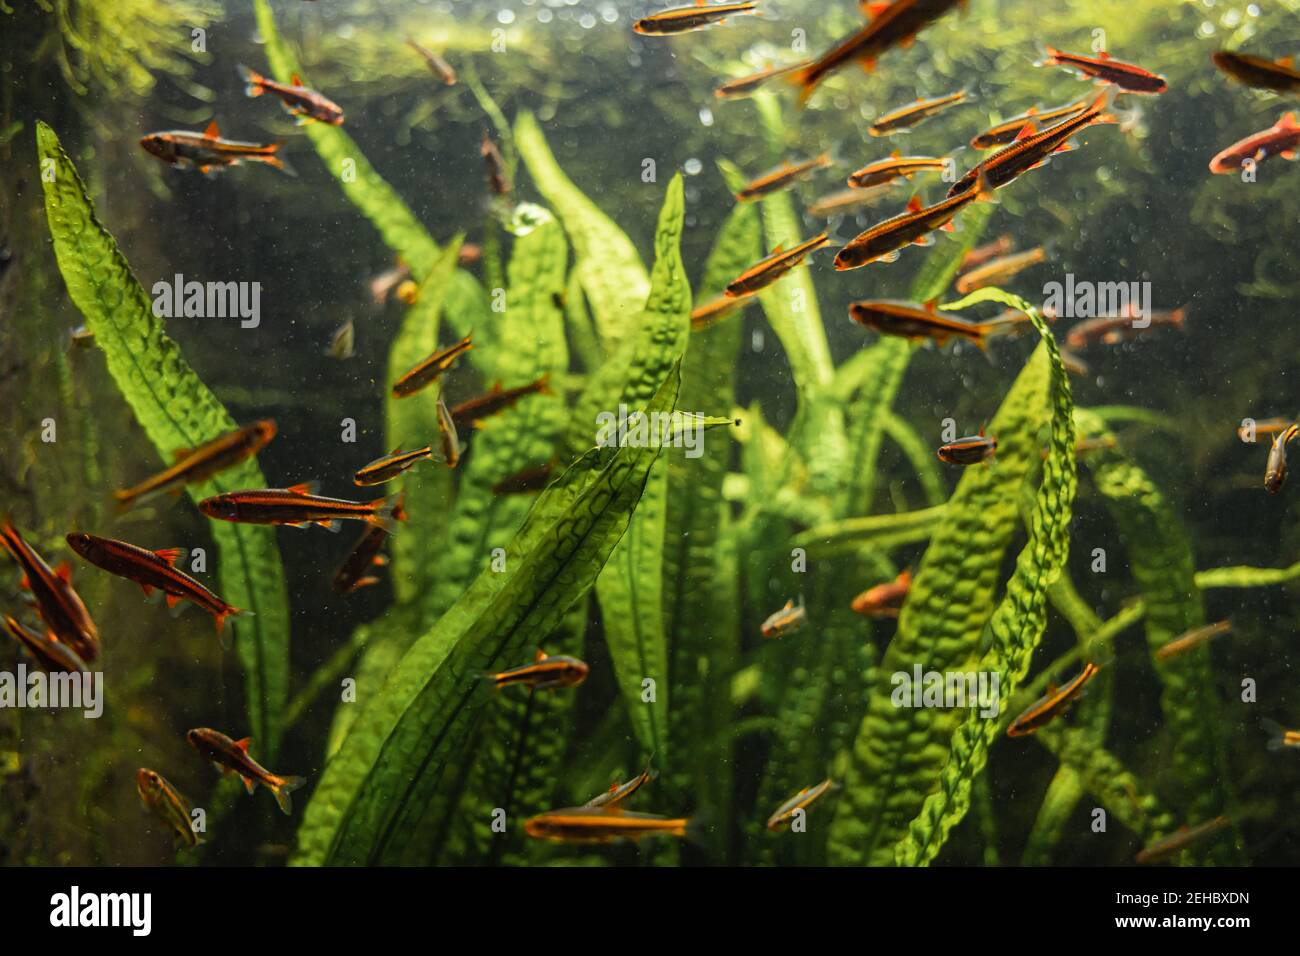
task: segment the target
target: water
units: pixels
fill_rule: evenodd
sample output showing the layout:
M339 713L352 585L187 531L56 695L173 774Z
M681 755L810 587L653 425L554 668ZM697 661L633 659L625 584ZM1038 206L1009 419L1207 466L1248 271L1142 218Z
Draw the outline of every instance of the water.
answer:
M870 76L851 65L826 81L804 109L780 77L754 99L717 100L718 82L817 55L863 23L852 2L763 2L764 15L669 39L634 34L646 4L602 2L271 3L279 42L249 2L60 3L78 37L31 3L0 15L0 240L10 254L0 282L0 498L20 533L53 564L64 559L102 637L103 715L7 708L0 715L0 861L11 864L404 863L429 864L852 864L904 862L1125 865L1165 835L1226 815L1231 822L1172 861L1280 865L1297 861L1292 755L1268 750L1265 723L1300 724L1288 638L1294 585L1221 568L1287 569L1300 542L1287 500L1262 489L1269 435L1243 444L1237 426L1294 412L1289 304L1300 281L1288 239L1297 217L1288 161L1273 156L1251 174L1210 175L1210 157L1283 116L1293 99L1232 83L1209 59L1225 47L1277 59L1297 46L1296 2L1035 4L975 0L884 55ZM45 181L35 148L38 120L53 128L151 305L159 282L239 283L256 316L178 315L161 321L195 375L238 424L274 418L279 434L256 458L267 487L320 479L323 493L362 502L405 489L409 514L374 585L342 597L330 585L362 527L260 530L206 519L193 505L241 475L118 513L109 494L159 472L178 428L199 442L220 434L146 320L117 339L62 278L43 202L71 177ZM1080 351L1088 371L1068 377L1080 437L1105 435L1079 457L1063 583L1044 594L1039 559L1014 579L1018 605L999 608L1021 551L1062 382L1035 353L1036 333L916 349L848 320L851 301L958 295L947 280L964 248L1006 236L1046 257L1001 285L1040 309L1058 284L1132 284L1154 312L1186 307L1186 323ZM1102 49L1166 78L1168 93L1118 98L1116 124L1088 127L1065 154L957 215L959 231L886 262L837 273L834 248L901 209L913 191L935 204L952 178L925 172L871 206L823 221L803 211L889 151L943 157L998 120L1096 94L1063 68L1033 66L1047 45L1092 56ZM556 477L598 440L596 415L647 404L685 340L684 303L643 316L658 216L682 171L681 272L699 306L774 246L830 231L833 243L746 308L689 337L677 408L731 420L702 434L701 458L665 448L620 548L607 561L651 459L634 446L586 458L544 496L495 494L493 484L547 462ZM398 372L472 332L476 347L443 378L449 404L549 375L547 389L465 434L466 457L454 471L427 461L383 489L354 487L351 473L399 444L440 446L433 388L400 402L386 397ZM76 530L187 554L183 566L224 598L258 603L224 646L199 608L172 618L131 584L72 556L62 536ZM972 779L948 759L958 718L983 731L979 710L898 706L891 692L914 671L1000 679L1002 713L969 797L926 803L941 779ZM659 771L626 808L692 822L689 837L575 846L528 837L528 818L580 804L651 766ZM281 147L296 176L249 163L208 176L162 164L137 145L151 131L200 130L215 118L225 138ZM205 771L185 732L205 726L242 739L272 772L306 776L290 816ZM245 98L237 66L279 76L278 42L347 117L340 128L298 128L272 95ZM157 770L202 813L206 846L174 853L166 824L139 812L138 768ZM736 206L718 161L734 163L744 179L825 152L835 161L731 220L732 244L705 263ZM1102 666L1079 703L1033 736L1007 738L1004 725L1053 683L1064 686L1090 659ZM492 690L482 675L528 664L539 647L589 666L580 688ZM965 88L977 97L890 139L869 136L869 123L896 106ZM917 580L900 620L851 611L855 596L909 568ZM989 465L941 465L934 450L985 425L1000 447ZM414 307L368 288L401 254L424 286ZM1152 652L1194 626L1230 619L1233 632L1163 664ZM485 130L503 150L511 191L493 198L479 151ZM795 821L764 827L777 806L828 777L836 783ZM600 513L589 551L570 556L555 521ZM480 252L455 278L435 272L434 257L460 234ZM772 640L761 625L790 600L806 609L804 626ZM599 495L597 469L629 467L635 477L629 499ZM32 626L12 563L4 565L0 604ZM404 40L441 54L459 77L447 87ZM323 354L344 321L356 329L353 358ZM364 742L397 716L398 757ZM1105 625L1139 599L1147 612L1110 638ZM534 501L544 543L514 537ZM114 31L144 39L140 58L105 38ZM988 155L967 147L953 156L958 176ZM1066 455L1047 469L1051 517ZM627 345L657 320L667 332L655 342ZM986 302L960 314L990 320L1004 307ZM26 660L8 641L0 672ZM1089 314L1056 321L1057 342ZM83 323L96 339L68 344Z

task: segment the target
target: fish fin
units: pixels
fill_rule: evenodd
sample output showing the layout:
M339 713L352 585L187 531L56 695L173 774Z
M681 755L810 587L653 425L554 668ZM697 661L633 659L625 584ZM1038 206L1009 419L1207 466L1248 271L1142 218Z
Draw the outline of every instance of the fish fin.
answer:
M320 483L318 480L310 480L292 485L285 489L286 491L298 494L302 494L315 495L319 493Z
M543 648L539 647L535 656L534 661L541 661L546 660L548 656Z
M927 247L933 245L935 241L933 237L929 235L923 235L914 240L913 239L913 244L918 246Z
M379 527L391 535L397 532L397 523L406 520L407 514L404 508L404 492L394 495L379 499L371 503L375 510L369 519L369 523Z
M170 609L174 609L183 599L181 596L169 593L164 595L164 599L166 606Z
M1282 158L1291 161L1295 160L1297 156L1297 152L1295 150L1290 149L1281 151L1278 155Z
M909 200L906 207L906 212L915 213L921 211L924 207L920 199L918 194L913 194Z
M282 779L272 790L278 804L284 814L289 815L292 810L292 800L290 794L305 785L307 781L304 777L296 776L291 776Z
M341 531L341 522L333 519L326 519L315 523L320 527L322 527L331 532L337 533Z
M888 263L896 262L900 257L900 251L896 249L879 257L879 260Z
M249 97L256 97L262 95L265 91L263 85L263 77L242 64L237 66L237 70L238 74L245 84L245 94Z
M154 589L151 585L145 583L141 583L141 587L146 597L149 597L152 593Z
M869 75L874 72L876 64L876 59L872 57L867 57L859 60L859 65L862 71Z
M217 121L213 118L205 128L202 135L206 138L213 139L220 138L220 130Z
M953 221L949 221L939 228L946 232L955 232L957 228Z
M1285 730L1280 724L1267 718L1262 718L1260 722L1262 727L1269 736L1266 746L1269 751L1277 751L1285 748Z
M255 783L251 778L241 775L241 780L248 794L251 795L255 792Z
M376 554L371 563L376 566L381 567L387 566L389 562L388 556L381 554Z
M860 4L861 10L868 18L873 19L892 5L888 0L873 0L873 2L867 2Z
M55 576L65 584L71 584L71 567L67 561L61 561L54 569Z
M1053 151L1053 154L1073 151L1078 148L1068 141L1066 141L1057 146Z
M351 591L354 592L364 587L376 585L380 583L380 578L373 576L367 576L358 579L352 586Z
M173 462L179 462L192 454L193 449L186 447L176 448L172 453L172 458Z
M1276 65L1289 69L1294 67L1294 56L1288 55L1275 61Z
M179 548L169 548L154 551L154 554L165 562L168 566L175 567L177 561L185 555L187 549Z
M291 77L291 84L295 87L303 87L304 85L298 73L294 72Z
M1030 122L1024 125L1015 138L1016 143L1031 137L1036 134L1036 128L1034 123Z
M245 618L254 616L253 612L249 610L233 607L227 605L221 610L214 613L214 623L219 636L223 635L226 620L229 618ZM223 637L223 647L227 645Z
M246 755L253 741L251 737L247 737L233 742L235 747Z

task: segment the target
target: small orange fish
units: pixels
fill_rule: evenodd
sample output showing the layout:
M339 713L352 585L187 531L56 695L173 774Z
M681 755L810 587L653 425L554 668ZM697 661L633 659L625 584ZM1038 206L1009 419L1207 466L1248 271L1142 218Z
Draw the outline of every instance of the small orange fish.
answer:
M979 434L960 438L937 448L937 457L945 463L966 466L985 462L994 457L997 447L997 438L985 436L982 430Z
M6 520L0 530L0 543L20 567L23 575L20 586L31 592L40 615L57 640L70 648L86 663L93 663L99 656L100 642L98 631L83 602L71 584L70 567L63 562L54 570L23 538L10 521Z
M766 638L778 639L801 629L807 622L806 609L801 598L797 606L793 600L788 601L784 607L770 615L761 625L762 636Z
M250 757L247 751L252 742L250 737L235 741L223 734L210 728L197 728L187 732L187 740L203 757L213 763L224 774L235 773L240 776L249 795L254 792L256 783L260 783L272 792L282 811L287 815L291 813L292 805L290 794L307 782L305 778L297 776L281 776L273 774Z
M614 783L609 790L602 793L587 802L584 806L611 808L619 805L633 795L643 786L657 777L657 772L648 766L641 774L623 783Z
M961 103L970 101L973 97L967 89L929 99L919 98L914 102L878 117L867 129L871 136L887 136L903 130L909 129Z
M383 484L394 479L423 460L432 459L434 454L432 446L424 447L404 452L399 448L365 465L354 474L354 484L358 486L371 486Z
M1069 53L1046 47L1044 60L1037 65L1043 66L1048 65L1061 66L1071 69L1084 76L1114 85L1125 92L1154 95L1166 92L1167 84L1165 78L1132 64L1116 60L1107 52L1102 52L1095 57Z
M277 154L281 147L281 143L261 144L223 139L215 119L200 133L178 130L149 133L140 139L140 146L147 152L168 165L195 169L205 175L246 162L265 164L286 172L290 171L282 158Z
M1300 153L1300 126L1293 112L1286 112L1274 126L1246 137L1223 150L1210 161L1209 168L1215 174L1237 173L1248 160L1258 164L1275 155L1294 161Z
M1135 862L1142 864L1161 862L1175 855L1191 844L1231 825L1230 819L1226 816L1220 816L1190 829L1184 826L1170 836L1157 840L1138 853L1135 858Z
M847 179L848 186L854 189L863 189L891 182L901 178L909 179L921 172L942 172L951 161L950 157L906 156L896 149L889 157L869 164L851 174Z
M1011 144L1026 125L1048 125L1078 114L1089 107L1089 100L1084 99L1065 105L1041 110L1037 107L1032 107L1024 113L997 124L974 137L970 144L974 149L985 150L1001 147Z
M752 294L739 297L729 297L724 295L702 305L695 307L690 315L692 331L698 331L711 325L735 311L755 301Z
M825 219L877 203L895 191L896 183L884 183L864 188L852 188L826 195L812 202L807 208L807 213L811 216Z
M1231 622L1226 620L1215 623L1194 628L1163 645L1155 653L1155 658L1159 661L1166 661L1178 655L1186 652L1220 635L1230 633L1232 629Z
M740 202L748 202L779 191L815 170L830 166L833 162L828 154L824 153L814 159L801 161L789 161L753 180L737 192L735 198Z
M1028 320L1028 316L1020 313L980 323L970 321L951 315L938 312L935 307L935 300L921 305L893 300L864 300L850 304L850 317L856 322L880 334L902 337L914 341L932 341L941 348L951 339L968 340L983 350L990 335L1002 329Z
M1292 93L1300 91L1300 71L1296 70L1293 57L1288 56L1275 61L1252 55L1228 51L1218 51L1211 56L1215 66L1232 78L1250 87L1270 90L1280 93Z
M88 666L70 646L59 641L52 631L44 634L27 627L11 615L4 615L4 622L7 630L31 655L42 669L49 673L64 673L83 674L89 672Z
M708 28L717 24L725 23L727 16L757 13L757 1L710 4L703 0L696 0L694 5L670 9L636 20L633 24L634 33L650 36L669 36Z
M910 590L912 579L911 570L905 569L893 581L877 585L858 595L851 603L851 611L875 618L897 618Z
M929 207L923 206L918 197L914 195L903 212L871 227L855 237L839 250L833 264L837 271L856 269L877 261L889 263L897 260L902 249L909 245L931 246L934 240L930 234L937 230L951 231L955 228L953 222L957 215L970 204L977 201L997 202L996 196L986 178L981 178L976 189L957 194Z
M1286 480L1288 473L1288 465L1286 447L1300 432L1300 424L1293 423L1284 430L1274 436L1267 462L1264 483L1266 490L1271 494L1278 494Z
M346 560L333 577L332 586L335 593L342 595L351 594L365 587L378 584L380 579L372 573L373 569L387 564L387 559L380 553L390 535L383 529L378 527L369 527L364 531Z
M460 403L450 409L451 418L458 429L469 427L484 428L483 420L511 407L525 397L535 394L548 395L552 394L549 384L551 374L547 373L530 383L505 390L498 381L487 393Z
M511 182L506 170L506 163L497 145L485 128L480 148L480 154L484 161L487 168L489 187L493 195L500 197L509 195L511 191Z
M177 560L185 552L178 548L153 551L122 541L100 537L82 532L72 532L65 537L72 550L85 560L110 573L134 582L148 595L156 589L163 593L169 609L185 599L212 614L218 634L222 632L227 618L245 616L248 612L232 606L192 577L176 567Z
M1046 253L1043 247L1035 248L992 260L959 276L955 284L956 290L963 295L991 285L999 285L1025 270L1046 260Z
M1238 426L1237 431L1238 438L1244 443L1252 441L1252 436L1265 435L1274 435L1287 429L1292 423L1291 419L1277 417L1253 421L1249 426L1245 424Z
M782 67L774 67L746 76L726 81L719 85L714 92L716 98L723 100L743 98L750 95L768 80L805 67L807 62L802 62Z
M201 482L253 456L270 442L278 432L274 420L264 419L224 434L194 449L181 448L174 452L174 465L132 488L113 492L120 508L128 508L137 501L162 492L178 494L184 485Z
M246 84L245 91L247 96L254 98L269 93L279 97L285 110L297 118L300 124L318 121L331 125L343 125L345 112L339 106L319 92L307 88L296 73L292 76L290 85L282 84L261 75L241 65L237 68L241 78Z
M462 451L458 430L451 413L441 395L437 399L436 411L439 430L440 443L443 459L448 468L454 469L460 462Z
M1267 750L1276 751L1287 749L1300 748L1300 731L1287 729L1273 721L1264 718L1261 722L1265 730L1270 735L1267 744Z
M339 530L340 520L361 520L394 534L404 513L401 494L366 502L355 502L316 495L318 482L304 482L282 489L264 489L230 492L210 497L199 502L199 511L211 518L238 523L285 525L303 528L316 524L331 530Z
M1010 235L1003 235L997 239L985 244L978 246L966 253L958 267L958 274L974 269L992 260L1010 253L1015 247L1015 240Z
M145 807L169 827L178 843L191 847L205 843L204 838L193 829L192 806L160 773L141 767L136 776L137 791Z
M1155 312L1147 316L1148 323L1140 327L1134 324L1140 316L1131 308L1119 315L1102 316L1080 322L1071 327L1066 338L1067 345L1074 349L1082 349L1094 344L1114 345L1159 327L1184 328L1186 323L1187 310L1182 308L1165 312Z
M787 250L779 246L772 253L731 282L726 288L725 295L731 298L741 298L755 293L771 285L800 264L808 255L830 242L829 235L824 232Z
M588 806L550 811L530 818L524 822L524 833L531 838L566 843L607 843L618 840L639 840L645 837L663 835L686 837L691 829L691 821L684 818L673 819L647 814L628 812L616 806L612 808Z
M800 791L776 809L766 822L767 830L774 831L780 828L782 824L791 819L799 810L805 810L827 793L837 788L832 779L828 778L813 786Z
M409 38L404 42L421 56L431 73L448 86L454 86L457 82L457 73L443 57Z
M472 337L468 335L459 342L447 348L435 352L401 375L392 386L391 394L397 398L407 397L426 387L451 368L460 356L473 348Z
M549 656L539 648L535 659L531 663L490 675L497 689L516 684L521 684L533 690L542 690L575 687L584 682L588 675L589 666L580 659L562 655Z
M1081 672L1061 688L1050 688L1047 694L1014 719L1008 727L1008 736L1015 737L1030 734L1049 723L1065 711L1082 692L1086 683L1098 673L1100 667L1089 661Z

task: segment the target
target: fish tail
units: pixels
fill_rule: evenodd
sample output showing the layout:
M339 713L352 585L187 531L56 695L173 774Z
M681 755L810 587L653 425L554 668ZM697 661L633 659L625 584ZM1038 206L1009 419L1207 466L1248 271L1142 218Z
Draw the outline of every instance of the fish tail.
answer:
M1266 746L1269 751L1277 751L1285 748L1285 730L1280 724L1264 717L1261 721L1261 726L1269 736Z
M289 815L292 810L292 804L291 793L305 785L307 781L305 777L297 776L284 777L275 785L271 789L280 808L284 814Z
M246 618L254 616L252 611L231 606L227 606L214 614L214 622L218 636L223 633L227 618Z
M376 500L372 504L374 511L369 520L371 524L380 527L389 534L395 534L397 530L397 523L406 520L407 514L404 508L404 492L396 495Z
M1170 316L1170 323L1176 328L1180 330L1185 330L1188 307L1182 306L1172 312Z
M293 177L297 176L296 171L279 152L283 145L280 141L267 145L262 152L253 158L286 174Z
M245 92L248 97L256 97L262 95L265 91L265 78L241 63L237 68L239 76L245 83Z

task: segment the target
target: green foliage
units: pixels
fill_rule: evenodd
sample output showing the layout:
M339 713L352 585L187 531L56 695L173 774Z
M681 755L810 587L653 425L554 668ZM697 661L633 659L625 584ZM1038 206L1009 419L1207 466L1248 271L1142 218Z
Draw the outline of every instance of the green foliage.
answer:
M427 801L462 754L472 725L491 702L479 675L517 657L534 635L552 633L572 604L588 590L625 531L659 452L658 447L595 448L576 462L543 493L506 552L506 573L483 572L433 629L419 640L397 665L379 696L371 698L327 768L306 812L294 861L300 865L394 863L427 858L432 847L420 837L440 821L426 819ZM673 409L680 373L674 368L644 410L654 413Z
M175 451L200 445L236 428L237 424L189 366L152 311L151 303L113 238L100 223L79 174L51 128L41 122L36 131L47 217L59 266L70 295L94 336L118 389L163 462L170 462ZM235 622L237 651L245 671L250 731L269 760L277 750L288 692L289 618L285 581L273 528L213 521L210 525L218 553L218 589L227 602L253 612L253 616ZM186 490L193 500L236 489L265 487L266 482L255 460L248 460Z

